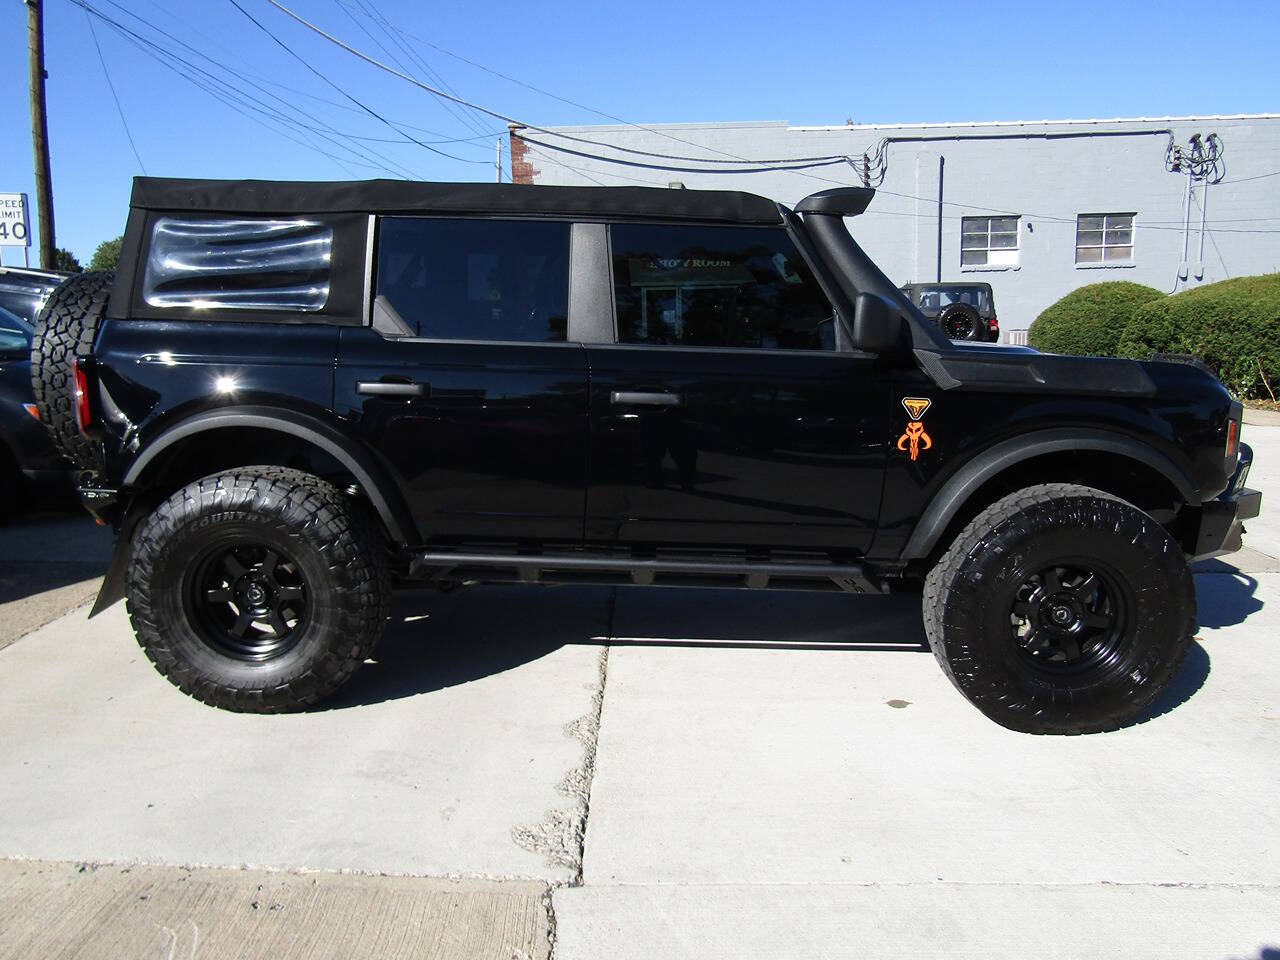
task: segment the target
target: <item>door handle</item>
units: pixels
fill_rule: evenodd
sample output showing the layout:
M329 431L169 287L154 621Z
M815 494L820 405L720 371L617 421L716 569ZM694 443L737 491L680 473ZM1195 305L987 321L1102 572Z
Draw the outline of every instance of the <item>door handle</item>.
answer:
M612 391L610 397L612 403L623 405L678 406L682 404L682 397L678 394L658 392Z
M404 397L422 397L428 393L429 385L421 383L386 381L358 381L356 385L356 394L371 396Z

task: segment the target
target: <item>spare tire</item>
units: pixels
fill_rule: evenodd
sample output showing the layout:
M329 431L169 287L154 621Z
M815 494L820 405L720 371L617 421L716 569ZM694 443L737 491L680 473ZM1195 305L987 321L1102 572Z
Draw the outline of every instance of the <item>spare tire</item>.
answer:
M50 295L36 318L31 357L31 374L34 397L41 420L46 426L58 451L82 468L91 468L97 465L95 447L77 428L75 416L75 395L72 360L90 356L98 328L106 309L113 282L113 272L97 271L72 276L59 285Z
M970 305L965 303L953 303L941 312L938 318L938 326L950 340L975 340L980 338L982 327L978 312Z

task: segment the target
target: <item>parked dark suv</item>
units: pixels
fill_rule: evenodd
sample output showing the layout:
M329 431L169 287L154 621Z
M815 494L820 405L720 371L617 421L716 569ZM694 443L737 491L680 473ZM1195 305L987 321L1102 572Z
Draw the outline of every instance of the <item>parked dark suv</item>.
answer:
M947 282L943 283L913 283L902 286L901 290L928 320L932 321L951 340L999 342L999 326L991 284L980 282Z
M475 184L226 182L137 179L118 273L72 277L43 311L32 361L35 390L56 439L82 467L81 493L90 510L116 527L119 544L94 612L124 595L141 646L170 681L197 698L233 710L278 711L312 705L343 683L371 653L386 620L392 581L658 584L879 593L922 589L925 632L948 677L984 713L1015 730L1063 734L1108 729L1138 718L1179 670L1197 624L1189 559L1234 550L1261 497L1243 486L1252 455L1239 441L1241 407L1214 377L1191 365L1088 359L950 343L869 260L844 227L871 202L873 190L839 188L786 207L746 193Z

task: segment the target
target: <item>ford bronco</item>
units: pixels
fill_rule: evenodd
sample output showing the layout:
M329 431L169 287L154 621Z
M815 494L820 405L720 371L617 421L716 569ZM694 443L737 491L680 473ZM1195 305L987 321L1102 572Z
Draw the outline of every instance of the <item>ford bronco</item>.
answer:
M1039 733L1099 732L1139 720L1181 667L1198 621L1189 561L1234 550L1261 497L1245 487L1252 454L1240 441L1242 408L1215 377L1193 364L1081 358L952 342L870 260L845 228L874 198L867 188L828 189L790 207L738 192L437 183L208 181L136 179L118 271L70 277L42 309L31 370L42 420L80 469L79 490L88 510L117 530L117 546L94 613L123 597L142 649L170 681L197 699L231 710L269 712L306 708L340 687L374 651L395 583L575 582L921 594L925 635L948 678L979 710L1010 729Z

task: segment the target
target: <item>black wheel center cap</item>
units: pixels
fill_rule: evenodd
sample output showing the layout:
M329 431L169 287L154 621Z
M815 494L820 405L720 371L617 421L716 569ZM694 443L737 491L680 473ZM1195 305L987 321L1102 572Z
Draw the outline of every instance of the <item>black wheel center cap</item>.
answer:
M1064 592L1052 595L1046 599L1040 609L1042 622L1048 627L1059 630L1074 630L1084 621L1084 607L1076 596Z

